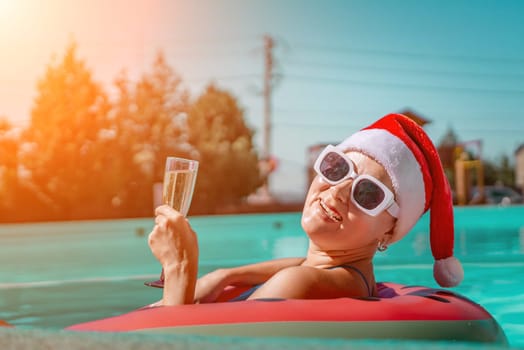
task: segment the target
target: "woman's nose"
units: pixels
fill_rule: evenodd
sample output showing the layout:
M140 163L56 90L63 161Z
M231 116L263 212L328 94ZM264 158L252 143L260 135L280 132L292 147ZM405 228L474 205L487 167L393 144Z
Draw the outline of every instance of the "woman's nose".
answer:
M335 199L345 203L348 201L351 189L351 185L353 181L353 179L349 179L339 184L331 186L330 190L331 196Z

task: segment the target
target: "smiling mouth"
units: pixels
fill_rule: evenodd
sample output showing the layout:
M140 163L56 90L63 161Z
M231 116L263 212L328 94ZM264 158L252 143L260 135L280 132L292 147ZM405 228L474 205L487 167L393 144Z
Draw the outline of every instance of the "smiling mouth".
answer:
M342 217L337 213L329 208L321 199L319 199L319 203L321 207L327 215L331 220L338 223L342 221Z

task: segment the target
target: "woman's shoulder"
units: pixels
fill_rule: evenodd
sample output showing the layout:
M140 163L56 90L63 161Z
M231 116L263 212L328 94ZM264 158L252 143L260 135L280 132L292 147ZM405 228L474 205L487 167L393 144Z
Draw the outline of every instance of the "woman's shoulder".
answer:
M351 270L349 274L343 268L337 269L334 268L330 269L299 265L285 268L278 272L263 285L253 296L255 298L282 298L313 299L332 298L357 296L370 296L370 288L365 278L366 282L364 283L360 274Z

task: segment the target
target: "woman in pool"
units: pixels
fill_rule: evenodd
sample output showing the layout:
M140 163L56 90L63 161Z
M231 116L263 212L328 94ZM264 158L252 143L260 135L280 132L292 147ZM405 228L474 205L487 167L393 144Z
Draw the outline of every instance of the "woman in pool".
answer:
M319 156L314 167L317 175L310 186L302 214L302 226L309 239L309 246L305 257L280 259L227 269L220 269L203 276L197 280L198 260L198 247L197 238L187 219L167 205L156 208L155 226L149 236L150 248L163 267L165 276L163 298L156 305L172 305L215 301L227 285L241 285L258 286L242 297L243 299L266 298L286 298L307 299L377 296L372 260L376 252L385 250L389 244L396 242L407 234L425 211L431 210L430 236L432 252L435 259L434 277L441 286L449 287L459 284L463 277L463 271L459 261L453 255L453 219L451 193L436 149L422 128L404 115L390 114L351 136L337 146L328 146Z

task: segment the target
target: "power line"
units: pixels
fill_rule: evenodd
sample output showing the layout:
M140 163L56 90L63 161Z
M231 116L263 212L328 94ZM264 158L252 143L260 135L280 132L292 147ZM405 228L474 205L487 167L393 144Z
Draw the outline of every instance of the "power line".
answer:
M340 128L347 128L360 129L363 125L349 125L337 123L338 124L329 124L324 122L318 123L308 123L288 121L278 121L273 124L278 127L291 128L297 128L295 127L304 128L322 128L326 129L335 128L339 129Z
M505 63L520 64L524 63L524 58L518 57L515 58L503 57L473 56L445 54L429 53L402 51L374 49L355 48L339 46L313 45L305 43L299 43L292 48L296 48L313 51L331 52L346 53L367 54L386 56L401 56L414 58L427 59L435 58L438 59L464 61L477 61L488 62Z
M211 46L223 47L226 45L246 44L251 46L254 40L258 40L260 38L253 36L250 37L238 38L215 38L183 40L184 39L163 38L162 40L145 38L137 40L134 36L132 40L111 40L111 38L104 38L104 40L89 40L89 39L81 41L74 39L74 41L80 49L83 47L99 47L104 48L108 47L113 48L137 48L137 42L144 43L139 49L150 48L154 49L160 46L169 48L172 47L191 49L209 48ZM31 42L31 48L41 50L49 47L45 44L41 42ZM11 43L11 47L16 48L23 47L26 42L22 40Z
M291 128L321 128L328 129L335 128L360 129L363 125L355 125L339 123L332 124L328 124L324 122L320 123L310 123L287 121L278 121L274 123L276 127ZM524 126L522 127L509 126L506 128L501 127L493 128L489 126L485 128L456 128L452 128L457 132L463 133L464 132L483 132L506 133L522 133L524 130Z
M320 115L324 114L337 115L348 115L355 114L355 111L338 109L307 109L295 108L291 109L287 108L277 108L273 109L280 114L302 114L300 115L307 114Z
M185 82L207 82L215 80L223 81L224 80L234 81L252 79L260 79L260 74L241 74L237 75L219 76L201 77L197 77L186 79L182 79L184 83Z
M479 77L496 78L519 79L524 78L524 73L513 72L510 74L498 73L476 72L454 71L437 70L394 67L386 67L363 65L358 65L342 63L331 63L321 62L303 61L287 58L287 60L291 61L292 67L295 68L297 64L307 67L335 69L360 70L383 71L406 73L440 75L460 76Z
M524 90L504 89L493 89L469 87L450 86L428 85L424 85L404 83L375 82L341 78L322 77L314 76L290 75L286 75L287 78L295 79L295 80L324 82L325 83L340 85L354 85L378 87L389 88L393 88L427 90L445 90L465 92L476 93L507 94L515 94L519 95L524 94Z
M471 117L464 121L476 121L498 122L502 119L519 119L519 121L523 121L523 116L521 112L513 112L496 110L495 112L491 111L483 111L482 117L478 118L479 112L475 111L473 116L471 111L460 112L454 111L449 112L447 111L443 113L447 116L459 116L460 118ZM292 108L279 108L277 107L273 110L280 115L284 114L291 115L304 115L341 116L362 115L376 112L372 111L361 111L337 109L314 109ZM493 119L495 114L497 119Z
M240 55L246 55L249 53L245 49L231 50L232 49L218 51L214 48L211 54L206 48L205 51L196 52L175 47L172 48L161 48L157 50L165 53L169 53L171 55L180 57L181 56L185 57L189 57L201 59L211 59L216 60L217 56L226 57L237 57Z
M154 41L148 41L148 43L155 44L159 44L167 42L171 45L184 45L189 47L192 46L211 46L215 45L218 46L222 46L225 44L231 44L242 43L251 44L254 40L258 40L261 38L257 36L244 36L246 37L228 38L206 38L197 40L195 39L187 39L187 40L176 38L164 38L161 42L160 40Z

